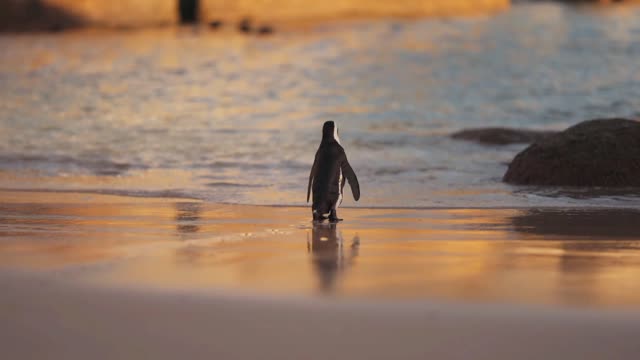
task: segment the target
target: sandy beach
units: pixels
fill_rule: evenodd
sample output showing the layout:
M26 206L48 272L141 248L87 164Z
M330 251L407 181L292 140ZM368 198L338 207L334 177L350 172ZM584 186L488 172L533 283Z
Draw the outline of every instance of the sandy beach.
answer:
M518 209L342 209L345 223L312 227L307 208L227 205L175 198L142 198L67 192L2 191L0 261L2 349L14 359L123 358L256 358L314 359L344 357L359 359L477 358L481 359L546 358L569 359L633 358L639 349L635 336L640 329L640 291L636 281L640 268L640 233L632 224L640 214L634 210Z

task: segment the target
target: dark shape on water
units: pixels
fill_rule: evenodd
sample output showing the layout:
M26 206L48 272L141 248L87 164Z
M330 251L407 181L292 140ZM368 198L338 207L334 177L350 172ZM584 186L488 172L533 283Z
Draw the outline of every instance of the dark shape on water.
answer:
M542 139L529 146L515 157L503 178L504 182L523 185L612 187L640 187L640 122L621 118L599 119L582 122L559 133Z
M326 121L323 126L323 135L321 143L316 153L309 177L307 193L307 203L313 188L312 214L314 222L318 221L322 221L328 218L332 222L342 221L337 216L337 208L341 204L343 197L343 189L345 184L345 180L348 180L350 186L355 200L358 201L360 197L360 190L358 180L354 171L347 160L346 154L339 141L337 125L332 121Z
M199 0L179 0L179 10L180 20L182 24L194 23L198 21L199 9Z
M273 33L274 31L273 27L272 27L269 25L262 25L257 29L257 33L260 35L269 35Z
M65 28L62 24L58 23L53 23L49 28L49 32L56 33L61 32L65 30Z
M488 128L481 128L467 129L456 132L451 135L451 138L456 139L470 141L488 145L504 145L522 143L532 143L554 134L557 132L535 130L517 129L497 127L490 127Z
M577 5L586 4L599 4L604 5L614 3L616 3L633 2L638 0L554 0L557 2L571 4L579 4ZM543 0L539 0L537 1L541 1Z
M0 31L44 31L53 33L57 33L64 30L83 26L87 23L83 18L61 7L40 0L18 1L0 1Z
M238 25L238 31L245 33L249 33L252 31L252 27L251 20L248 18L243 18Z
M341 235L337 230L337 224L333 223L314 224L312 231L312 238L310 243L307 238L307 244L308 250L312 255L312 262L320 281L320 290L324 293L332 293L339 277L354 261L358 254L360 240L357 235L353 238L348 255L345 259L343 240Z
M628 209L528 209L510 219L515 231L526 234L538 235L545 239L555 240L559 238L574 237L583 237L587 240L637 240L640 236L640 226L633 226L640 223L640 210ZM619 243L602 241L603 250L626 246L623 242Z
M221 20L214 20L210 22L209 21L209 26L211 29L216 30L222 27L223 23Z

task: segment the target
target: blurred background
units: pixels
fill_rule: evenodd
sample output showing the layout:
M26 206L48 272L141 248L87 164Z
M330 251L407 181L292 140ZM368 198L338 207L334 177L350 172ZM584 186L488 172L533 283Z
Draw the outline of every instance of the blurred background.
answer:
M506 185L500 182L510 160L528 144L485 145L451 139L450 134L463 129L494 126L555 131L587 119L616 116L639 117L640 109L640 9L630 1L608 1L406 0L384 1L362 0L312 2L300 0L166 0L142 1L0 0L0 187L7 189L71 190L146 196L185 196L215 202L284 205L304 205L308 174L325 120L337 120L348 157L360 179L363 195L359 206L444 207L595 206L633 207L638 195L623 193L597 194L558 188L537 189ZM344 205L355 205L348 195Z
M245 17L249 17L265 21L292 22L332 20L337 17L364 18L378 16L396 16L409 17L458 15L499 10L508 7L510 0L409 0L393 1L351 0L343 1L269 0L113 0L2 0L2 25L6 28L27 28L46 29L47 27L60 28L87 26L140 27L185 23L219 21L237 21Z

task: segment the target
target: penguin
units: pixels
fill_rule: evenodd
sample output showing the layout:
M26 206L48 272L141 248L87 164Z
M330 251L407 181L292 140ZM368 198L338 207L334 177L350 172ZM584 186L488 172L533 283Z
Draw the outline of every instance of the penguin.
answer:
M343 197L343 188L347 179L351 188L354 199L358 201L360 197L360 187L355 173L348 161L344 150L339 141L338 130L336 124L332 121L326 121L323 126L323 131L322 140L316 153L309 177L307 193L307 203L309 201L311 191L313 188L312 214L314 223L328 218L330 222L337 222L342 220L337 217L337 208L341 204Z

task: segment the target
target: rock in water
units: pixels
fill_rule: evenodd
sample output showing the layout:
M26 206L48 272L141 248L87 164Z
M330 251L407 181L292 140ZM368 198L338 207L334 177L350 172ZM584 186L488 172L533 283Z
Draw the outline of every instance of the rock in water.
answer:
M520 143L532 143L548 136L555 134L555 132L547 131L526 130L506 128L497 127L495 128L486 128L468 129L457 132L450 136L455 139L470 141L490 145L504 145Z
M559 133L539 140L518 154L511 163L503 178L503 182L524 185L576 186L621 187L640 187L640 122L621 118L599 119L582 122Z

